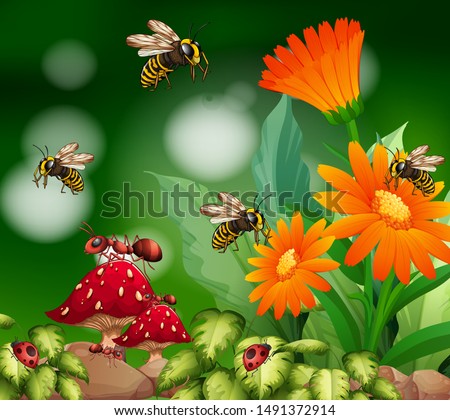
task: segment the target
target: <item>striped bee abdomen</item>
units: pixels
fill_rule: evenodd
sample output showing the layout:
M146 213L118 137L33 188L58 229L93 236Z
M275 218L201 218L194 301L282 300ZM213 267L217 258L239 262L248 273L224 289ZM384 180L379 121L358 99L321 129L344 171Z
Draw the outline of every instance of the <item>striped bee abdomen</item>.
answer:
M239 230L230 222L224 222L217 227L213 235L212 241L212 245L213 249L218 250L225 248L225 245L229 246L228 245L236 240L236 238L240 236Z
M431 176L427 171L417 169L414 171L417 171L410 179L413 184L425 194L433 194L435 191L435 184Z
M166 73L172 72L174 70L167 66L164 59L162 59L162 55L159 54L150 58L143 68L141 75L141 83L142 87L146 88L151 86L155 86L158 82L166 77Z
M69 188L73 191L78 192L79 192L83 191L84 187L84 183L82 177L78 171L72 168L67 168L66 166L64 169L59 176L60 176L61 181Z

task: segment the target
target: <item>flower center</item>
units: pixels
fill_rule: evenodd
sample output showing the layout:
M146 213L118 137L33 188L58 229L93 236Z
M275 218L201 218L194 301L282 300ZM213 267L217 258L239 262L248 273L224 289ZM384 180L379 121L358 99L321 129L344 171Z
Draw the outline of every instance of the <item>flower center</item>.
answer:
M382 220L389 226L397 230L401 229L403 230L407 230L412 227L412 216L409 207L402 201L401 197L387 191L381 190L377 190L371 204L372 211L380 215Z
M279 280L284 281L290 279L294 275L296 267L300 261L300 257L297 254L293 248L291 248L282 255L279 259L278 264L276 268L276 272Z

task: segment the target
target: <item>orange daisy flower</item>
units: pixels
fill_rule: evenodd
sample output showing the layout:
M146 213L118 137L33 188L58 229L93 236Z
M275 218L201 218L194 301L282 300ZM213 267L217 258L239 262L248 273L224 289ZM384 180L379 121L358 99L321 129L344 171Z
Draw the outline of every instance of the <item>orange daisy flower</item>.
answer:
M315 273L335 270L340 264L330 259L319 259L318 257L328 251L334 241L333 237L329 236L323 239L319 239L323 232L326 224L324 218L317 222L304 234L303 221L301 216L298 212L292 219L291 226L291 231L282 219L277 222L278 234L272 231L269 243L273 248L262 245L255 245L255 249L263 256L248 259L249 264L259 268L246 276L246 280L252 282L264 282L255 288L249 296L250 303L262 299L256 313L261 316L274 304L275 319L280 319L283 315L288 304L294 316L299 316L302 302L308 308L314 307L316 302L309 287L324 291L329 291L331 287L325 280Z
M319 109L331 124L338 124L347 123L356 118L363 110L363 104L360 94L359 80L360 58L364 35L359 22L345 18L336 20L334 31L328 21L319 26L318 33L311 27L304 30L305 45L294 33L287 38L289 49L278 45L274 50L277 59L267 54L263 59L269 70L264 70L259 85L266 89L287 94L306 102Z
M354 177L334 167L319 164L318 173L338 191L317 193L315 197L323 206L333 211L349 216L335 222L324 231L324 235L332 235L339 239L359 235L349 249L345 258L345 263L352 266L357 264L376 248L373 260L373 277L378 280L385 280L393 267L397 276L402 283L408 284L410 280L410 262L414 264L416 268L428 278L433 279L437 275L429 254L445 262L450 264L450 248L442 241L450 241L450 226L432 220L450 214L450 203L431 200L445 188L443 182L436 182L435 192L426 197L420 193L412 195L412 183L406 180L400 180L398 188L391 181L389 189L385 183L385 176L389 169L387 150L381 144L375 147L372 166L362 147L357 142L349 142L349 158Z

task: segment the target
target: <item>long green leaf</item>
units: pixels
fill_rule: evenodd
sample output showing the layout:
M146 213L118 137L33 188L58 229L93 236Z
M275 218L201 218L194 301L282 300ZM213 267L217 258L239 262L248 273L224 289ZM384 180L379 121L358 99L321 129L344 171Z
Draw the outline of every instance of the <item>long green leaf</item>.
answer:
M10 329L16 322L15 320L7 315L3 314L0 314L0 328L3 329Z
M380 143L391 150L391 151L395 153L397 148L400 150L404 149L403 142L403 133L408 123L407 122L393 132L387 135L380 140ZM373 153L375 147L378 142L375 142L369 149L367 152L369 159L372 159Z
M384 356L381 361L381 364L397 367L409 362L442 350L448 350L450 347L450 321L427 327L415 332L404 338L393 346Z

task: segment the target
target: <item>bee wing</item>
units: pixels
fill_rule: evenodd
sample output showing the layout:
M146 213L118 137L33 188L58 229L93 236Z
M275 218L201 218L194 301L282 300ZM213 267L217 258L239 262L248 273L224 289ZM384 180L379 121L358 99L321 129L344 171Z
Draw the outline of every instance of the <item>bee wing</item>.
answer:
M240 212L244 212L246 211L246 207L242 204L242 202L232 195L232 194L224 192L220 192L218 195L219 200L223 202L225 206L230 207L232 211L236 212L238 215Z
M55 156L56 159L60 159L60 160L64 159L64 157L72 154L77 150L79 146L78 143L74 142L66 145L59 150Z
M126 41L128 45L132 47L139 48L138 55L142 57L147 56L151 56L164 53L169 52L174 50L174 46L170 42L161 37L157 37L153 35L135 34L127 37Z
M240 219L241 215L238 213L231 210L230 207L214 204L203 205L200 209L200 212L204 215L211 217L211 223L220 223L228 221Z
M147 23L148 28L154 32L161 35L162 36L167 39L169 43L176 41L180 41L179 37L169 26L162 22L157 20L149 20Z
M85 169L85 165L83 164L91 162L94 160L94 155L86 153L81 153L79 154L71 154L60 160L60 165L62 166L76 169L81 170Z
M427 145L423 145L416 148L407 156L406 160L413 162L415 160L429 151L429 146Z
M426 170L424 171L435 172L436 170L436 166L443 164L445 162L445 158L441 156L434 155L432 156L422 156L411 162L411 167L415 169Z

